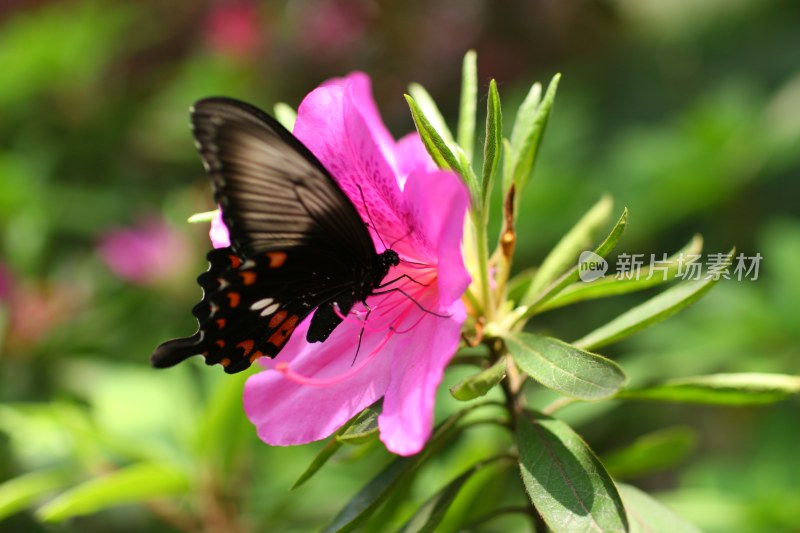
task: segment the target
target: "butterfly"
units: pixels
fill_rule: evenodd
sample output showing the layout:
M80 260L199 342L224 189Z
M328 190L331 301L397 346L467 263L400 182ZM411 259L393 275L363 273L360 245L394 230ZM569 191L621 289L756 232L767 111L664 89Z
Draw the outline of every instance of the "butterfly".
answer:
M156 368L170 367L194 355L204 355L206 364L221 364L227 374L246 370L259 356L275 357L283 348L300 322L313 313L305 340L312 343L325 341L354 306L377 292L392 267L399 265L399 255L390 248L378 253L366 225L357 210L324 166L302 143L267 113L253 106L231 98L215 97L198 101L191 109L191 125L201 159L211 180L214 196L230 234L231 246L208 252L209 269L197 278L204 295L192 311L200 326L193 336L166 341L155 349L150 360Z

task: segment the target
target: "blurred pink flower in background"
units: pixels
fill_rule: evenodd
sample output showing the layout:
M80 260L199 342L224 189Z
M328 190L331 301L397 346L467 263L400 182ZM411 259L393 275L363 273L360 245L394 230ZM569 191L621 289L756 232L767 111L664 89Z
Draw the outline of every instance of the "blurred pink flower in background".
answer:
M370 15L374 8L372 3L356 0L316 0L297 3L297 8L293 14L297 28L296 34L299 38L296 44L312 59L326 59L335 58L354 53L359 46L364 47Z
M262 34L260 26L259 10L256 2L247 1L229 2L222 1L212 5L207 15L205 27L206 38L209 45L216 53L237 57L246 57L253 56L262 42Z
M100 256L111 271L124 280L141 285L157 284L172 279L185 271L189 266L190 246L185 235L171 228L162 219L148 218L133 227L111 229L103 234L98 245Z

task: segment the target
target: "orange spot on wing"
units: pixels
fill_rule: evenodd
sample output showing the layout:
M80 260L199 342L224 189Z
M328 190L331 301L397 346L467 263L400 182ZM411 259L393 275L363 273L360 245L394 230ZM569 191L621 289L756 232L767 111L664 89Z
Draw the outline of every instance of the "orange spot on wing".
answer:
M288 257L288 255L284 252L267 252L266 255L270 261L269 268L280 268L284 264Z
M240 266L242 261L241 260L238 256L232 254L228 256L231 264L231 267L235 269L239 267Z
M289 336L295 328L298 322L298 315L293 315L282 323L280 328L272 334L268 340L269 343L279 348L284 344Z
M284 321L288 313L284 310L281 310L273 315L269 323L269 328L275 328Z
M252 271L241 271L239 273L243 280L244 285L251 285L255 282L257 278L257 274Z
M221 339L220 339L215 342L216 346L217 344L220 348L224 348L225 346L225 341Z
M253 349L254 345L254 341L252 340L246 340L236 345L238 346L236 347L242 348L244 351L244 355L247 355Z
M226 324L226 319L224 318L219 318L221 319L217 319L216 322L217 325L220 330L224 328Z
M223 358L220 362L220 364L224 367L225 367L229 366L230 362L231 362L229 358Z
M233 308L237 307L239 303L241 298L239 293L233 292L228 292L227 295L229 299L230 303L230 307Z
M249 359L251 364L255 362L258 358L262 357L265 355L260 351L255 351L250 357Z

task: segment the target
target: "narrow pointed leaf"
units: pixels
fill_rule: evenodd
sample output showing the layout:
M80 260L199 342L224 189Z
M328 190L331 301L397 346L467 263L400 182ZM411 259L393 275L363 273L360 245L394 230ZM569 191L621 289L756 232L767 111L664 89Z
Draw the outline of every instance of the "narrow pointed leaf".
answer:
M612 396L620 390L626 380L623 370L614 362L595 354L574 347L557 339L525 333L505 335L504 340L511 356L520 368L538 382L565 395L582 400L597 400Z
M339 438L344 434L355 424L370 418L370 413L379 413L382 405L382 398L351 419L335 432L331 438L318 453L306 469L297 480L292 487L292 489L299 487L319 471L337 451L341 448L343 441ZM363 425L361 429L365 429Z
M371 406L360 413L349 427L343 432L335 437L337 441L347 444L364 444L377 439L379 434L378 421L378 417L381 412L381 401L375 405Z
M676 379L667 381L662 384L642 388L623 390L616 396L619 398L717 405L754 405L774 403L784 400L793 395L800 393L800 376L759 373L733 373L731 374L717 374Z
M414 474L419 465L436 452L442 445L450 440L459 430L457 423L466 412L466 409L451 416L437 427L423 451L413 456L396 458L362 488L345 506L322 532L328 533L350 531L357 527L409 477Z
M589 282L577 282L569 286L551 300L542 306L542 310L547 310L562 307L576 302L602 298L644 290L670 281L676 278L682 258L700 254L703 246L703 238L696 235L686 246L668 258L666 263L658 266L664 270L654 269L649 267L642 269L639 277L618 279L614 276L608 276Z
M551 112L561 74L556 74L552 79L542 100L538 103L538 94L541 89L532 88L519 110L515 127L512 131L511 144L514 161L511 167L511 178L517 189L519 198L524 192L531 177L534 168L542 138Z
M317 454L306 469L291 487L292 490L298 488L317 473L342 446L342 442L332 436Z
M584 349L590 350L616 342L652 325L662 321L695 302L708 292L715 285L724 277L707 274L704 279L695 281L683 281L678 285L669 289L624 313L611 321L572 343L574 345ZM729 266L734 250L726 256L725 264Z
M57 490L67 486L71 479L69 472L63 469L53 469L31 472L6 481L0 484L0 521L10 516L33 506L36 502Z
M440 524L444 516L463 486L477 470L477 468L471 468L441 489L425 502L409 520L404 525L399 531L399 533L427 533L436 531L436 527Z
M506 358L502 357L491 366L472 376L466 378L449 389L452 396L461 401L467 401L475 399L484 395L501 381L506 376Z
M101 477L90 480L62 494L38 510L36 514L44 522L60 522L76 516L91 514L117 505L135 503L171 495L187 493L191 488L191 481L184 470L173 465L154 463L136 463Z
M486 135L484 149L484 157L482 179L482 200L485 207L487 200L491 194L497 167L502 148L502 114L499 94L497 88L496 82L493 78L490 83L487 101Z
M579 270L585 261L577 264L563 275L535 294L529 291L524 300L527 304L528 308L524 315L527 318L531 316L543 308L544 304L557 295L568 286L577 281L580 275ZM624 233L628 222L628 212L626 207L622 214L609 234L606 238L594 251L594 255L604 258L612 251Z
M460 165L448 144L436 129L415 100L410 96L406 95L405 97L409 105L413 120L420 135L421 139L427 150L439 168L460 171Z
M526 413L517 419L516 436L520 459L520 466L523 482L530 499L550 529L562 533L584 533L588 531L607 532L624 532L627 528L627 519L621 498L612 480L588 445L566 423L538 414Z
M615 479L641 477L673 467L686 458L689 453L695 449L696 441L695 433L689 427L672 427L649 433L638 438L627 446L604 455L602 462L608 471Z
M529 294L535 294L561 274L577 264L581 252L589 249L597 233L608 221L612 213L613 201L610 196L604 196L600 201L596 203L558 243L543 261L529 288Z
M442 114L431 95L427 91L424 87L415 83L409 84L409 93L430 123L447 145L452 147L456 145L454 138Z
M464 151L467 156L468 161L472 162L474 151L476 122L477 100L478 83L477 76L477 55L474 50L470 50L464 55L462 70L462 81L458 123L457 138L458 143Z
M630 533L701 533L699 529L676 514L651 496L628 484L618 483L617 486L627 513Z

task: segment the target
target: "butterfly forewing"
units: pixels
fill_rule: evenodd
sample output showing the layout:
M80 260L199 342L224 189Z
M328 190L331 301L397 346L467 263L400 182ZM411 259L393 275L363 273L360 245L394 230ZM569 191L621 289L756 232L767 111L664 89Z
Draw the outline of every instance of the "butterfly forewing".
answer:
M324 341L356 302L365 300L397 260L393 251L379 255L357 210L318 160L309 150L273 119L253 106L224 97L200 100L191 110L192 127L200 154L212 182L214 194L231 237L231 246L209 252L209 269L197 279L203 290L203 300L192 310L200 325L194 336L164 342L154 352L151 359L156 367L171 366L195 354L203 354L208 364L222 364L228 374L244 370L259 356L275 357L285 345L297 325L316 309L307 337L310 342Z

